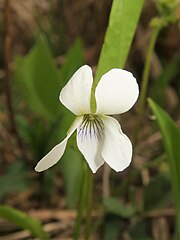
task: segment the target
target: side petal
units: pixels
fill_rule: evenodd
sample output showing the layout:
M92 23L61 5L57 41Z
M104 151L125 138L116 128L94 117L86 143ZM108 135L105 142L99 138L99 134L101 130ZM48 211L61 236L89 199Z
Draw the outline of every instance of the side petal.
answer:
M105 116L103 120L104 124L104 134L105 134L103 147L102 150L102 156L105 162L113 169L118 172L118 171L122 171L129 166L130 163L132 158L132 145L129 139L122 131L120 125L117 120L111 117L110 117Z
M69 81L61 91L60 94L60 100L63 105L76 115L82 115L86 113L90 113L90 103L91 89L93 81L93 77L91 68L89 66L85 65L84 65L76 71Z
M80 134L80 128L78 128L77 131L77 145L79 149L83 155L88 164L94 174L100 166L103 165L104 161L101 154L102 151L103 139L104 136L101 137L103 138L99 138L95 135L87 134L87 133L83 135Z
M45 156L38 162L35 168L35 171L40 172L44 171L56 164L60 159L63 156L67 143L68 140L73 133L81 123L82 121L82 117L77 117L79 118L76 118L71 127L66 137L62 142L57 145Z
M119 69L113 69L103 75L98 84L96 88L95 94L97 106L97 114L119 114L128 111L135 103L138 97L139 93L139 88L137 83L136 80L131 73L125 70Z

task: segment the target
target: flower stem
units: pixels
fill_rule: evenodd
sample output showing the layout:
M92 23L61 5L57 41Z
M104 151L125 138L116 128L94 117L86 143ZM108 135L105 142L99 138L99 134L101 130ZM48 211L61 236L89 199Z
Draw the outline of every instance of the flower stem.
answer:
M86 218L85 235L85 240L89 240L90 239L91 231L91 227L92 211L92 200L93 184L93 176L91 171L89 167L90 166L87 166L86 177L87 181L86 198Z
M155 46L157 39L159 33L161 28L161 25L157 25L157 26L152 28L152 31L150 40L147 52L145 64L143 72L142 81L141 91L140 94L138 106L138 114L137 125L134 136L134 141L135 143L138 139L138 133L141 126L144 112L146 100L148 83L149 79L150 70L152 57Z
M78 240L79 239L80 231L81 224L83 216L83 211L85 206L86 194L86 188L87 184L86 179L86 166L87 165L83 164L84 165L84 169L82 178L80 190L79 197L79 203L78 210L77 214L75 227L74 231L74 235L73 239L76 240Z

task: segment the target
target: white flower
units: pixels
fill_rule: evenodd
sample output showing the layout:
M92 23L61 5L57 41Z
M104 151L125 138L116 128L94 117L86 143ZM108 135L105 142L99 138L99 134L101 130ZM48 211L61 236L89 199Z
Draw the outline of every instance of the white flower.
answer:
M72 77L60 93L60 100L62 104L77 116L64 140L53 148L47 155L40 160L35 168L36 171L41 172L51 167L58 162L64 153L68 140L75 130L77 130L77 145L87 162L93 173L95 173L100 166L105 162L113 169L116 171L121 171L128 167L131 161L132 155L132 145L128 137L122 132L121 127L117 120L107 115L124 113L130 109L135 103L139 94L139 89L136 80L130 72L120 69L113 69L103 75L98 84L95 91L96 104L97 106L95 115L92 113L90 107L91 89L93 82L92 70L89 66L84 65L74 73Z

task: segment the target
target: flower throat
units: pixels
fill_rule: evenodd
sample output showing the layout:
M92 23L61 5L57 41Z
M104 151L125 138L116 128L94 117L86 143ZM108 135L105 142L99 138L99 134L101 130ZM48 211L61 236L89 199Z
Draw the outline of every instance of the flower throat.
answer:
M100 140L104 134L104 124L100 116L92 114L86 114L83 116L83 120L81 125L80 126L78 133L79 136L81 136L82 141L83 139L88 137L93 138Z

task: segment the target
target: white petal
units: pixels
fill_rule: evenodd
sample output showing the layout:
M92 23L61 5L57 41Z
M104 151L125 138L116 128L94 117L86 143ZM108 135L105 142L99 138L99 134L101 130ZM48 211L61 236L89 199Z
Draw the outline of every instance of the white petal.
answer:
M76 71L69 81L61 91L60 94L60 100L65 107L67 108L76 115L82 115L86 113L90 113L90 103L91 89L93 81L92 71L90 67L86 65L84 65Z
M125 70L119 69L113 69L103 75L98 84L96 88L95 94L97 106L97 111L95 111L99 114L119 114L128 111L135 103L138 97L139 93L139 88L137 83L136 80L131 73Z
M56 164L60 159L63 155L67 144L67 142L69 138L81 123L82 121L82 117L77 117L73 123L66 137L62 142L57 145L45 156L39 161L35 168L35 171L40 172L46 170Z
M102 150L102 156L105 162L113 169L118 172L118 171L122 171L129 166L130 163L132 158L132 145L129 139L122 131L120 125L117 120L111 117L110 117L105 116L103 120L104 124L104 133L105 135L104 142Z
M88 164L94 174L100 166L104 163L104 161L101 154L102 151L103 137L99 139L98 140L97 136L88 134L81 135L79 132L80 129L78 127L77 132L77 145L79 149L83 155Z

